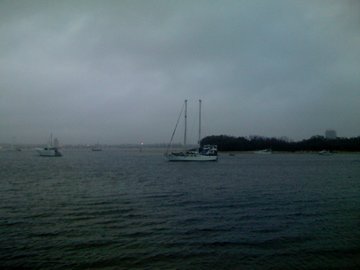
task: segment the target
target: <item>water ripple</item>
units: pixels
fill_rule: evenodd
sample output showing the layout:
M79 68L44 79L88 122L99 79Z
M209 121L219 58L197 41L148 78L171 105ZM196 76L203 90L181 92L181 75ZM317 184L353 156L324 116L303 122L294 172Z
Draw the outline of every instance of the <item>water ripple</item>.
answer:
M358 269L360 265L360 169L357 165L358 155L335 155L326 160L314 155L273 155L266 157L244 154L235 158L224 156L215 164L181 164L167 163L156 153L123 152L119 149L110 149L97 154L76 150L70 151L60 159L42 159L25 151L17 155L0 153L0 235L0 258L2 269L339 269Z

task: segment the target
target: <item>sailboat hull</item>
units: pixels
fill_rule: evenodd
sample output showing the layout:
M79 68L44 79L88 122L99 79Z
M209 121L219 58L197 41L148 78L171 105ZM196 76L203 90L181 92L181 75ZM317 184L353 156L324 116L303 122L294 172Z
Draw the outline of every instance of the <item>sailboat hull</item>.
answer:
M63 155L56 149L47 149L43 148L45 149L37 149L37 151L40 156L49 157L60 157Z

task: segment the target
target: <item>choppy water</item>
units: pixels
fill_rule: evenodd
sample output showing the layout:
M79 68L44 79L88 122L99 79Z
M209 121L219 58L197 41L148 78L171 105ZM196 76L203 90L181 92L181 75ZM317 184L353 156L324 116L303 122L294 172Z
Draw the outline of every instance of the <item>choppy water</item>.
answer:
M338 154L331 156L320 156L312 154L281 154L265 155L241 154L234 156L222 155L217 163L169 163L164 161L161 154L148 152L132 152L119 149L98 152L80 150L66 150L62 158L44 158L36 156L33 152L0 152L0 269L19 268L34 269L360 269L360 154Z

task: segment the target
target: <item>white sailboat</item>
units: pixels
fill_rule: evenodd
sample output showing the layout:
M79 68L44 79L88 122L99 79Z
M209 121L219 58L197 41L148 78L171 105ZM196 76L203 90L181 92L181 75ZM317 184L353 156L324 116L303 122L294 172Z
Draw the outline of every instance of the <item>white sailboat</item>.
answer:
M56 137L53 141L52 137L52 133L50 136L49 142L47 147L41 148L37 148L36 150L40 156L51 157L58 157L62 156L62 154L59 150L59 143L57 138Z
M170 141L169 145L165 154L165 158L169 161L217 161L218 158L217 153L217 145L205 145L201 147L200 143L201 137L201 100L199 100L199 137L198 141L199 147L198 149L187 150L180 152L174 152L168 153L178 124L183 110L182 110L180 114L173 133ZM184 147L186 147L187 125L187 99L185 101L183 109L185 109L184 118L185 122L184 139Z

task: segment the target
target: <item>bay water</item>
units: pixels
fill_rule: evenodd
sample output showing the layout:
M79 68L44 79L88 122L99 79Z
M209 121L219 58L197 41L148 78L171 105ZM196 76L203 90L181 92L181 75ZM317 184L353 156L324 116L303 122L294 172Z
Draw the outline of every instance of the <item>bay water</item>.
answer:
M108 148L101 152L92 152L87 149L63 149L64 157L46 158L37 156L34 151L10 152L0 151L0 269L360 269L360 154L348 154L340 153L329 156L322 156L315 154L283 154L261 155L242 153L234 155L220 154L218 162L192 163L172 163L164 160L161 151Z

